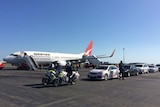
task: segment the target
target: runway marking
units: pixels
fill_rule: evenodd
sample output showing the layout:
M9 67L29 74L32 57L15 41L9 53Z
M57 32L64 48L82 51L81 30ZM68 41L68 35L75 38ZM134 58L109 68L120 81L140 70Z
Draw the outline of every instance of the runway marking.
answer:
M39 107L47 107L52 105L57 104L71 100L75 99L81 96L81 95L77 96L76 96L63 99L51 102L46 104L36 106Z

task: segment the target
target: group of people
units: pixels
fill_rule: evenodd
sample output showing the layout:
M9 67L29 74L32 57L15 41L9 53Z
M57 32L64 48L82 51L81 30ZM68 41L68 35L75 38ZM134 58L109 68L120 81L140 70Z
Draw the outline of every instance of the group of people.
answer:
M49 66L49 70L53 70L56 71L57 75L58 74L62 71L62 67L59 63L55 62L54 62ZM69 62L66 63L65 70L67 72L67 76L69 79L69 83L70 81L70 79L72 78L70 78L73 72L73 68L71 62L67 61ZM120 61L119 66L120 73L120 77L118 78L122 78L124 81L124 65L122 61Z
M57 75L60 74L61 70L62 72L62 67L58 62L55 62L51 63L51 64L48 69L50 70L54 70L55 71ZM66 73L67 71L67 76L69 79L68 83L69 82L71 81L71 76L73 72L73 70L71 62L68 61L66 64L65 69Z

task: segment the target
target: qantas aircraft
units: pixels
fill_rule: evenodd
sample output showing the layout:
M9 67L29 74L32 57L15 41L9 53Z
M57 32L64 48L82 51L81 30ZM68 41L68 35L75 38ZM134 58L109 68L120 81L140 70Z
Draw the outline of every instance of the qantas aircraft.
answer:
M22 67L22 69L26 68L27 64L30 68L35 69L39 67L39 65L48 65L55 61L59 63L63 66L66 65L67 60L68 61L76 61L80 63L80 62L84 62L87 56L90 56L92 53L92 49L93 41L90 41L89 45L88 46L84 52L79 54L72 54L62 53L46 52L30 51L21 51L13 53L8 56L2 59L8 63L10 63L14 66L17 66L20 70Z
M46 52L30 51L21 51L13 53L8 56L6 56L3 60L7 62L7 63L11 63L13 66L17 66L19 70L20 69L29 69L36 70L36 69L41 67L42 66L48 65L47 66L53 62L57 62L61 64L63 66L65 66L67 61L69 61L79 63L85 62L87 58L88 57L92 55L92 49L93 41L90 41L89 45L87 47L83 53L77 54L58 53L50 52ZM114 54L113 52L112 54ZM112 57L111 55L110 57Z

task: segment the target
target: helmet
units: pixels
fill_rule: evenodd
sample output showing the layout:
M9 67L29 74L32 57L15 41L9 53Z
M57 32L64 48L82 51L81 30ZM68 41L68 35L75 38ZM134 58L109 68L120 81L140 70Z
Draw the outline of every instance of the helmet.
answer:
M71 62L68 61L66 65L67 66L71 66Z

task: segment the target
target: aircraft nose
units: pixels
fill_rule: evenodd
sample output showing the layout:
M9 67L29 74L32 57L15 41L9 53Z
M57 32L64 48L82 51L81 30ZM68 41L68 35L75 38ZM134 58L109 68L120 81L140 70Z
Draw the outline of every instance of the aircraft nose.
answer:
M16 58L15 56L8 56L4 58L3 57L3 61L9 62L9 63L14 61Z

